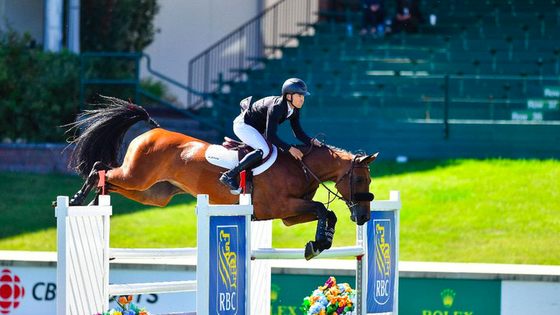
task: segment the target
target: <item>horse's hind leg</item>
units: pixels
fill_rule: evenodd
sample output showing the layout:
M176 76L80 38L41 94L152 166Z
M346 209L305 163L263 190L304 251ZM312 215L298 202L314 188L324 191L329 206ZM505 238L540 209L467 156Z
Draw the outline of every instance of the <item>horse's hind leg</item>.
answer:
M93 188L98 183L99 177L98 171L103 170L108 170L111 168L98 161L94 165L91 171L80 190L71 198L69 204L73 206L79 205L83 205L85 200Z

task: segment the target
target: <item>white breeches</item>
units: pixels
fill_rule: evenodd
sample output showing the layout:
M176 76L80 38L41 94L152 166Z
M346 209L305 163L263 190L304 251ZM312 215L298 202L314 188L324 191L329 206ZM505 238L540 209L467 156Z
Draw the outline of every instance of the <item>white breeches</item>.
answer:
M262 150L263 154L263 158L267 157L270 152L268 145L263 136L253 127L244 123L243 115L239 115L234 121L233 126L233 130L236 135L240 140L253 148Z

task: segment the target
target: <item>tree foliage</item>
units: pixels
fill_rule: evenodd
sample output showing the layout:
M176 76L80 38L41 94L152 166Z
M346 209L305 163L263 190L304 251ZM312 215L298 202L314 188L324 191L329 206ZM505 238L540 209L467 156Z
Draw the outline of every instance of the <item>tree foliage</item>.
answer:
M67 51L59 53L52 53L33 48L33 40L29 34L21 35L12 30L4 32L0 30L0 137L1 141L46 142L58 142L64 140L63 131L59 126L66 123L71 122L78 109L79 91L79 57Z
M81 5L81 50L84 52L98 52L102 51L121 52L140 52L152 42L157 31L153 23L153 19L159 11L159 6L156 0L82 0Z

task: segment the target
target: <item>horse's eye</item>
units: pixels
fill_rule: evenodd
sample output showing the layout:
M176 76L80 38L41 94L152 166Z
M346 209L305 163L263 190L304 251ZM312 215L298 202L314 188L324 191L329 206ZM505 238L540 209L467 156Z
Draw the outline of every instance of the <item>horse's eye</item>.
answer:
M359 185L363 183L364 180L363 177L357 177L355 182Z

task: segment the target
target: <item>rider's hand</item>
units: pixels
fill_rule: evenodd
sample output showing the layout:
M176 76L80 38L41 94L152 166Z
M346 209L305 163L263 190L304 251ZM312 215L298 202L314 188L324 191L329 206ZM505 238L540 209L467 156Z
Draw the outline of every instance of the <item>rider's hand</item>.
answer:
M323 143L317 139L315 138L314 140L313 138L312 145L319 147L322 147Z
M298 149L294 147L290 147L289 152L294 158L298 160L302 160L303 156L303 153Z

